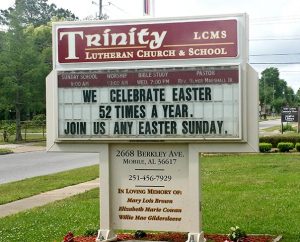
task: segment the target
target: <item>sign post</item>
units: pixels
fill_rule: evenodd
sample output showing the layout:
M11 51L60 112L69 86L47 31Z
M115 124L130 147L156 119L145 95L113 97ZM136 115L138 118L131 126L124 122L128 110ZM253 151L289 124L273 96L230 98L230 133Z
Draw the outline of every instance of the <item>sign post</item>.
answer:
M164 19L152 19L123 22L116 21L57 23L53 25L53 57L54 69L47 78L47 147L49 151L80 152L93 152L100 153L101 184L100 211L100 228L97 241L115 240L113 231L117 229L159 231L172 231L189 232L188 241L205 241L202 230L201 211L201 201L199 152L256 152L258 148L258 81L256 72L247 64L248 56L248 19L246 14L235 15Z

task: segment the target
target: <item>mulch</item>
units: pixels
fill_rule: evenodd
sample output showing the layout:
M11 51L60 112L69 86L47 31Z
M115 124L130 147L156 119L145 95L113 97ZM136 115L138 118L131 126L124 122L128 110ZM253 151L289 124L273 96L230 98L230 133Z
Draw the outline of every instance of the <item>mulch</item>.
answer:
M147 234L147 236L143 238L142 238L138 240L159 241L185 242L187 239L187 234L183 233L161 233L159 234ZM245 242L272 242L275 238L274 236L268 235L249 235L242 241ZM226 235L214 234L205 234L205 238L207 239L207 242L223 242L227 240L229 242L228 238ZM87 237L81 236L77 236L76 238L75 236L73 242L95 242L96 237L94 236ZM118 241L137 240L135 239L133 234L118 234L117 239L118 237Z

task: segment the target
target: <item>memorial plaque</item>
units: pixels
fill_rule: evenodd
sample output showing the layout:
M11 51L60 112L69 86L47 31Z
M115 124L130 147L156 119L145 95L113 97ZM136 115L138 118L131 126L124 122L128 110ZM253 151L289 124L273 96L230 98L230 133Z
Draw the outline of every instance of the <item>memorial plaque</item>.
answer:
M137 145L112 145L110 151L111 170L110 175L112 178L110 186L112 217L112 221L113 227L117 229L140 230L148 230L148 229L160 231L180 231L184 232L189 231L189 210L188 201L189 195L188 179L189 167L187 145Z

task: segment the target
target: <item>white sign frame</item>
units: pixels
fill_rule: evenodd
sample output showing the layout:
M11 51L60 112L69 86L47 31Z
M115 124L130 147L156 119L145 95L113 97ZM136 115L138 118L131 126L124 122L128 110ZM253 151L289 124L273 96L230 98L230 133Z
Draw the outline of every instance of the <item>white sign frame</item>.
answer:
M229 152L258 152L258 120L257 122L258 114L258 97L258 75L250 65L246 65L246 68L241 67L243 71L242 75L244 76L245 80L252 80L250 81L246 81L244 85L241 86L243 94L241 98L241 108L242 140L228 140L230 141L222 140L210 141L204 140L195 142L191 142L199 146L199 152L226 152L226 150ZM53 151L66 150L66 151L71 147L76 147L73 145L88 144L86 145L100 143L106 144L104 142L88 140L58 140L58 125L57 100L58 99L57 88L57 72L54 70L48 75L46 83L47 93L46 92L47 104L47 150ZM75 150L71 148L70 152L83 152L85 150L77 147ZM118 143L121 142L117 139L106 143ZM181 142L183 140L173 141L174 142ZM216 147L228 147L226 148L218 148ZM98 149L93 151L98 153ZM150 140L147 142L156 142ZM191 143L189 140L185 143Z

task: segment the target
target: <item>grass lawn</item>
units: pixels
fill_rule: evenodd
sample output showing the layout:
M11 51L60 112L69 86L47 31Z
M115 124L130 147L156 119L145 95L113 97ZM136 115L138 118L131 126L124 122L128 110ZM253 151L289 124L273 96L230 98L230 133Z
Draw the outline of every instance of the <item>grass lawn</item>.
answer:
M0 155L3 155L13 153L13 151L9 149L5 148L0 148Z
M99 176L99 168L98 164L93 166L79 168L63 172L53 174L44 176L36 177L14 182L0 185L0 204L4 204L13 201L28 197L48 191L61 188L72 185L95 179Z
M43 207L32 209L27 212L23 212L15 215L0 219L0 242L45 242L62 241L64 236L68 231L72 231L76 234L82 234L87 230L92 228L94 229L99 227L99 189L94 189L94 190L57 202L51 204Z
M27 132L26 137L24 132L22 132L22 142L38 142L36 141L45 142L46 140L46 134L43 135L42 133L28 133ZM3 137L3 133L0 132L0 144L5 144L16 143L15 140L15 134L9 136L8 138L8 142L4 142Z
M203 198L202 205L203 229L205 233L228 233L231 226L238 225L248 233L283 235L283 242L300 242L300 208L299 204L300 198L300 154L259 154L257 155L229 155L201 157L202 167L202 186ZM61 241L64 235L71 230L77 235L83 234L88 229L94 229L98 227L99 221L99 200L98 189L80 195L39 208L34 209L12 216L0 219L0 237L3 242L26 241L30 242L34 241L45 242Z
M203 230L208 233L227 233L231 226L237 225L243 229L248 233L283 235L285 242L293 242L300 241L300 207L299 203L300 199L300 155L282 154L261 154L257 155L233 155L202 157L203 207Z
M263 131L268 132L279 131L281 134L281 125L277 125L279 126L273 126L268 128L262 129Z
M281 133L281 127L282 129L281 125L277 125L279 126L273 126L268 128L262 129L262 130L266 132L270 132L277 131ZM292 126L294 130L295 131L284 131L284 134L295 135L299 134L297 132L297 124L293 124Z
M46 135L43 136L42 133L30 133L28 134L27 132L26 137L24 133L22 133L22 139L23 137L24 141L28 142L33 141L45 141L46 139Z

